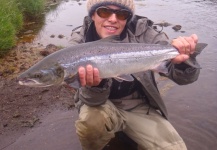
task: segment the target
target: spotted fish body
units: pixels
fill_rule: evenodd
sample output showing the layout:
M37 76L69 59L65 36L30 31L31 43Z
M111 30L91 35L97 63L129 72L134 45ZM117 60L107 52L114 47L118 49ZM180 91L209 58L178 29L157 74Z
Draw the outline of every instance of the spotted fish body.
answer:
M80 66L85 66L89 64L99 69L100 77L103 78L120 78L124 80L130 80L129 75L135 73L155 69L166 60L168 60L176 57L179 53L175 48L169 45L148 44L142 43L122 43L114 42L97 41L93 42L85 43L66 48L58 51L46 57L33 66L18 77L19 83L22 85L41 87L49 86L63 83L64 81L68 83L73 82L78 79L76 75L77 71ZM207 45L202 43L198 45L199 52Z

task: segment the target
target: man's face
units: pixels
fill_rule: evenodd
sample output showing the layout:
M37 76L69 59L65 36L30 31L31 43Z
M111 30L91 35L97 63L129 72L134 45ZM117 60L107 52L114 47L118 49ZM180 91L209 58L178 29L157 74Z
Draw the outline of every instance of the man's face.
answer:
M105 38L109 36L116 35L120 35L124 29L124 28L126 24L127 20L121 20L116 17L116 14L113 13L112 15L107 18L101 18L95 11L91 19L94 21L94 22L96 29L97 32L100 37L101 38ZM121 9L118 7L113 5L109 5L108 8L116 10Z

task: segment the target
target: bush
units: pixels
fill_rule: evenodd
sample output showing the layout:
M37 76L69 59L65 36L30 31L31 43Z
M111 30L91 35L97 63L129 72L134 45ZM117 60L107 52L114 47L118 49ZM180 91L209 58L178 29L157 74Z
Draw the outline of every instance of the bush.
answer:
M1 56L4 51L2 51L13 47L16 43L16 35L22 27L23 23L23 18L22 13L18 8L18 4L13 0L1 0L0 9L0 54Z

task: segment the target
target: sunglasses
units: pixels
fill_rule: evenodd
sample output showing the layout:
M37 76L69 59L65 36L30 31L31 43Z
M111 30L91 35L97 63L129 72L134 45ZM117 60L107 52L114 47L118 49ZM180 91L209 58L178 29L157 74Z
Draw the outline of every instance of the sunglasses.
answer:
M100 7L96 9L96 12L99 17L104 18L109 18L113 13L116 14L117 19L121 20L125 20L130 18L132 16L131 12L125 9L122 9L116 10L105 7Z

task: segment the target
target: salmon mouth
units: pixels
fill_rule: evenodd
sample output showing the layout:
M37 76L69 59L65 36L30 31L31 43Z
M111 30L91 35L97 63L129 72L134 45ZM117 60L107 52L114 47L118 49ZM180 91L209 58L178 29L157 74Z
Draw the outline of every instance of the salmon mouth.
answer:
M46 85L37 81L33 79L22 79L17 82L21 85L23 85L31 87L43 87L52 86L50 85Z

